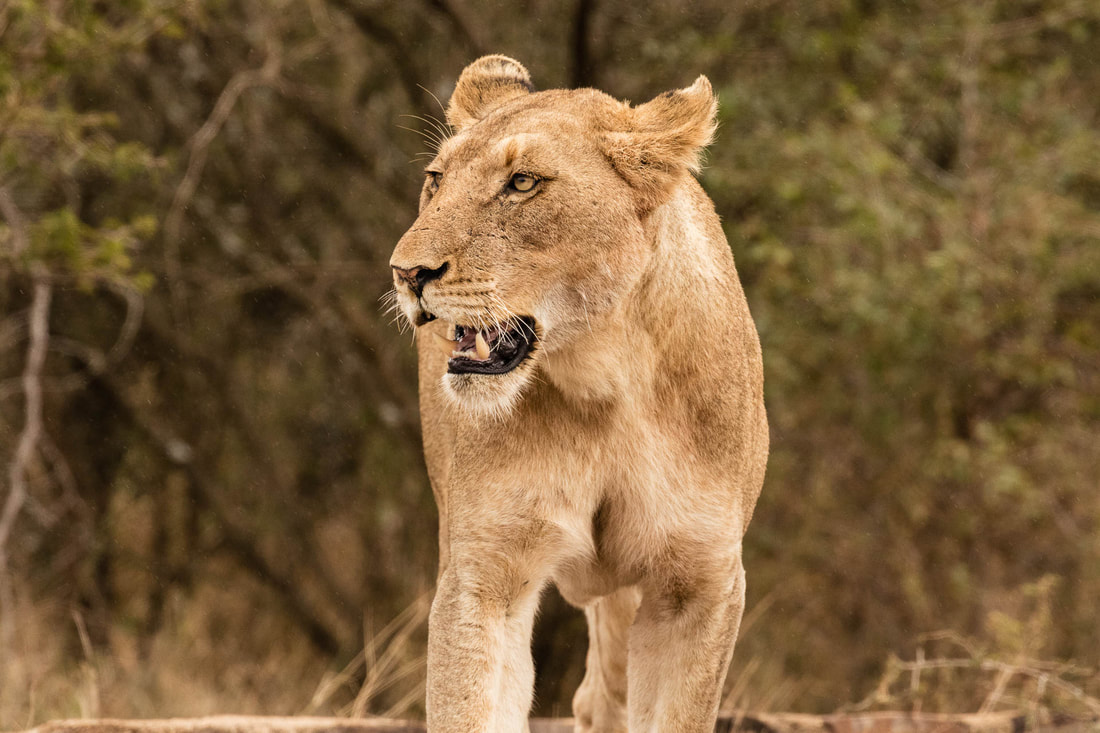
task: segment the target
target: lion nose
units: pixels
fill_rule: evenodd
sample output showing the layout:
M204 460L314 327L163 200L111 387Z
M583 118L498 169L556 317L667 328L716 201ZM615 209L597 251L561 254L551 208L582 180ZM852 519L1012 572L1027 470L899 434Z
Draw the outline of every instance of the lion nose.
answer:
M434 269L421 266L406 268L391 266L398 279L404 282L414 293L418 298L422 293L424 286L429 282L440 278L448 268L448 262Z

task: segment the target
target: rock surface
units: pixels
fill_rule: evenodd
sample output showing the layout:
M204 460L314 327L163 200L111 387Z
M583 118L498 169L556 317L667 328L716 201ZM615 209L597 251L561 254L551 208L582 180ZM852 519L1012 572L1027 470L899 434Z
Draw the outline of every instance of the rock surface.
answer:
M856 714L814 715L772 713L758 714L738 713L721 716L716 727L716 733L866 733L1026 733L1100 733L1100 720L1063 719L1034 723L1021 713L1006 712L965 715L949 715L895 712L877 712ZM358 719L314 717L227 716L140 720L100 719L50 721L23 733L427 733L423 722L375 718ZM572 719L532 719L529 733L573 733Z

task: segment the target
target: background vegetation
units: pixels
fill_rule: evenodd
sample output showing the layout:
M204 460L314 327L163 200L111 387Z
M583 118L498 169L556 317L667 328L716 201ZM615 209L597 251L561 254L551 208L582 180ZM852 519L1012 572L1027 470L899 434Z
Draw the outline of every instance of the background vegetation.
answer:
M764 494L747 541L750 607L731 677L730 705L824 712L872 694L867 704L904 704L933 678L948 684L924 695L925 704L961 710L1061 698L1071 707L1097 694L1100 638L1100 5L1091 0L764 0L692 2L429 0L11 0L0 4L0 644L0 729L68 715L418 711L425 600L435 578L435 515L420 453L412 347L380 313L392 245L414 217L425 131L463 66L482 52L504 52L525 61L541 88L590 85L638 102L707 73L721 96L721 128L702 179L721 213L764 344L773 450ZM566 712L586 648L581 616L550 595L535 639L541 712ZM912 672L928 655L964 660L918 679Z

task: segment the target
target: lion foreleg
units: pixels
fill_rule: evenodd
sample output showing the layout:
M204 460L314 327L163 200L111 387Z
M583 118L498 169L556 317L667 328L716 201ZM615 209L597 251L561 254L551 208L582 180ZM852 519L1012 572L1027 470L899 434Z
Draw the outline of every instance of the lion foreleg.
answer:
M680 733L709 733L713 731L723 684L733 651L744 607L745 589L744 570L738 560L734 578L709 589L697 588L690 599L664 597L659 593L646 590L630 635L628 708L630 733L657 733L663 731L676 731Z
M427 700L428 728L434 733L513 733L526 730L534 678L533 664L530 653L530 638L539 596L539 588L533 582L523 586L510 598L485 590L494 585L491 580L470 578L475 571L453 558L441 578L429 620Z

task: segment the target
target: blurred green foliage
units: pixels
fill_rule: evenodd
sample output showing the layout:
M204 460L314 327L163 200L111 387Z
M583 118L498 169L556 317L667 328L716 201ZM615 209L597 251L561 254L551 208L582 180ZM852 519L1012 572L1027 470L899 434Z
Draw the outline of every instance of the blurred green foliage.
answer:
M117 54L141 48L130 39L153 31L155 10L140 3L113 18L91 3L75 3L64 12L47 4L30 1L7 4L3 12L4 53L0 57L0 177L9 197L18 199L17 209L25 212L26 221L7 221L9 242L23 236L27 241L17 259L7 263L20 270L39 262L53 274L76 278L86 289L98 280L149 286L151 276L133 272L131 253L155 234L157 219L153 203L137 197L127 205L81 212L89 195L78 183L95 180L131 194L157 171L159 161L145 144L119 138L119 118L113 111L82 109L74 69L91 76L110 76Z
M336 709L355 698L356 670L309 704L326 671L339 670L383 624L432 587L436 522L419 449L412 348L380 312L391 246L415 217L422 139L404 130L413 115L438 117L458 73L477 54L502 51L528 64L539 87L590 85L638 102L707 73L721 97L721 127L702 178L723 219L764 345L773 448L765 490L746 544L750 608L731 675L740 705L828 711L871 692L890 653L909 655L926 633L947 629L981 640L993 652L1100 665L1100 223L1100 7L1088 0L674 2L431 0L136 0L125 2L22 0L0 8L0 190L10 202L0 225L0 461L12 455L20 429L29 283L44 276L53 284L44 435L30 470L31 499L8 543L16 597L4 613L22 632L0 662L0 728L67 714L155 715ZM550 597L535 642L541 711L565 713L584 655L583 619ZM418 667L411 666L371 703L378 710L415 711ZM415 658L422 636L402 651Z

